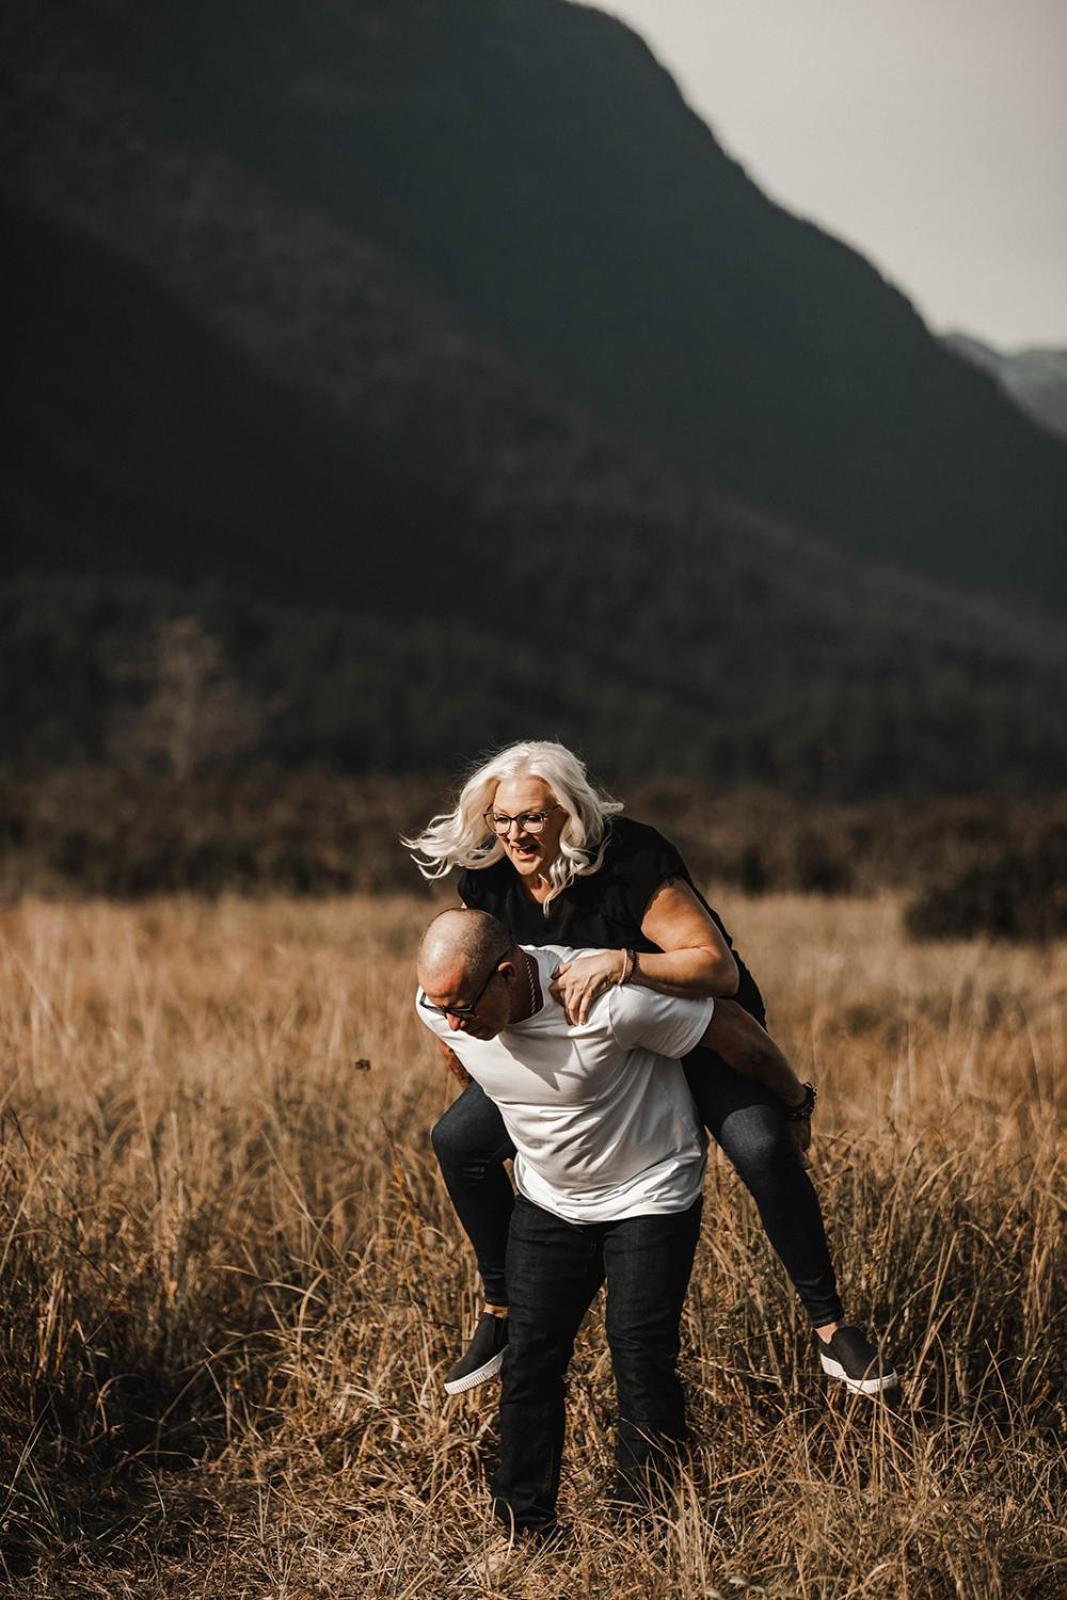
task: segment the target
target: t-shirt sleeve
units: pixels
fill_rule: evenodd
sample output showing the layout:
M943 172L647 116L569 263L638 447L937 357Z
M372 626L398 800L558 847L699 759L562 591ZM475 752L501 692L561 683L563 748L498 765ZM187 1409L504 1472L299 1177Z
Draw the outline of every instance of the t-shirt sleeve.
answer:
M447 1027L444 1019L439 1013L433 1012L421 1004L423 993L422 989L418 987L415 998L415 1011L420 1021L433 1033L440 1038L446 1037Z
M610 989L607 993L611 1029L618 1044L625 1049L644 1048L673 1059L681 1059L698 1044L711 1020L715 1002L710 998L691 999L668 996L640 987L627 985Z
M415 1004L416 1013L423 1024L437 1039L451 1051L469 1077L476 1077L477 1059L476 1051L484 1050L484 1043L475 1040L463 1030L453 1030L444 1015L421 1004L424 994L420 986L416 991Z
M673 844L652 828L642 828L640 836L616 862L616 872L633 925L639 928L652 897L663 883L676 878L688 879L688 872L681 854Z

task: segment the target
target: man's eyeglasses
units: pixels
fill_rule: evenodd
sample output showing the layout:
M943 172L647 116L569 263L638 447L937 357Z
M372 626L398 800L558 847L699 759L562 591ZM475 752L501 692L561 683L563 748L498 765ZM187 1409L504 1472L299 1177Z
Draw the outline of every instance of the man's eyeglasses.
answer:
M558 804L544 810L529 811L513 816L490 809L483 814L486 825L500 837L507 837L513 823L517 823L521 832L535 837L541 834L550 815L561 808Z
M424 1009L446 1017L450 1016L462 1020L468 1020L474 1017L478 1006L491 983L501 970L499 960L494 966L479 991L472 1001L464 1005L454 1006L439 1006L429 1002L423 993L419 998L419 1005Z

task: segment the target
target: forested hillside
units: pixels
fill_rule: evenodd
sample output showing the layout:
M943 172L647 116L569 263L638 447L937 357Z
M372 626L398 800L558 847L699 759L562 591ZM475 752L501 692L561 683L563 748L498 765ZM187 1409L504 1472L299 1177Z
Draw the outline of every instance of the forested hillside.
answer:
M647 598L614 633L594 594L564 587L544 612L525 612L521 556L540 574L537 525L513 520L474 530L486 553L501 539L516 544L512 598L472 606L457 593L457 577L427 568L412 583L435 599L401 619L390 609L291 606L256 599L235 581L196 586L77 574L23 577L0 587L0 713L6 762L25 767L102 761L139 772L230 771L255 763L328 766L346 772L457 770L483 749L521 737L562 737L603 770L626 775L687 774L724 787L751 780L813 795L844 796L1054 788L1067 784L1067 674L1062 643L1053 631L1027 640L980 606L951 618L939 597L857 575L833 587L816 560L803 569L804 584L766 581L724 541L716 575L682 550L687 585L665 583L652 546L621 545L607 601L632 585ZM175 757L173 728L192 722L194 733ZM709 517L689 533L690 544L717 531ZM473 541L464 546L464 561L477 562Z

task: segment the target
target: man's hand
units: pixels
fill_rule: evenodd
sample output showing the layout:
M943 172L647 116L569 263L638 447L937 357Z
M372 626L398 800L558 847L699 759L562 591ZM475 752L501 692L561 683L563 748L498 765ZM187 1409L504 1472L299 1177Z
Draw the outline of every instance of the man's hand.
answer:
M788 1120L787 1125L790 1138L804 1159L803 1164L806 1166L810 1165L806 1157L812 1141L811 1118L805 1118L798 1120Z
M562 1004L567 1020L572 1026L586 1023L593 1002L609 988L615 985L624 974L627 964L626 952L622 950L604 950L588 956L583 956L559 966L550 985L551 992Z
M438 1036L433 1035L435 1042L445 1058L445 1062L450 1072L464 1089L473 1081L452 1049Z

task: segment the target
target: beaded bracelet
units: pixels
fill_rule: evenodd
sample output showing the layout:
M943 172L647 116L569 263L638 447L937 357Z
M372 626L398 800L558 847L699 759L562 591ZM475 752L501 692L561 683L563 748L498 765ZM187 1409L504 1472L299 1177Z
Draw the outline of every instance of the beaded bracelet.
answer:
M805 1091L805 1098L800 1104L794 1107L786 1107L785 1113L787 1120L796 1121L809 1120L813 1113L817 1097L815 1087L809 1082L803 1084Z

